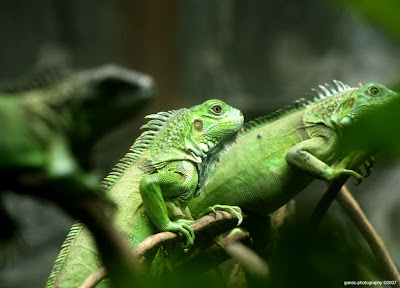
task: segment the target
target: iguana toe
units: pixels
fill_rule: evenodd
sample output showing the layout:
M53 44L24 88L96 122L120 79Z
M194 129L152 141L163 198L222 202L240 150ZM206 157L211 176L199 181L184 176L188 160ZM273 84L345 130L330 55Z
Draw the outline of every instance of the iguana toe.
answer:
M357 183L355 184L357 185L361 184L363 177L363 176L356 172L351 170L346 170L351 172L348 173L355 178L356 178Z
M238 219L238 223L237 226L241 224L243 220L242 212L240 207L236 206L224 205L215 205L211 207L209 207L206 209L200 214L199 218L212 212L214 215L215 218L216 216L216 212L217 210L221 211L225 211L230 213L230 214L234 216Z
M199 214L198 218L200 218L206 215L211 214L214 216L215 219L217 215L216 214L216 210L213 208L216 206L209 206L211 207L207 207L203 212Z
M181 232L186 238L187 243L183 246L185 247L189 247L194 245L195 234L194 233L192 229L189 225L185 223L171 222L165 230L165 231L178 232L176 233Z

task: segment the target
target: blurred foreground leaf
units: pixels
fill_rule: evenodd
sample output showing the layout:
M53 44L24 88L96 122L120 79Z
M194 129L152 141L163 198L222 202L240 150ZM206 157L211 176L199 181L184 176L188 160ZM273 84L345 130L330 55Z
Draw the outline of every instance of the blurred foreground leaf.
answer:
M351 151L355 149L370 150L380 152L394 153L396 156L400 155L400 99L396 99L380 107L376 110L362 117L353 125L344 132L344 149L347 151Z
M344 3L353 10L366 19L370 22L382 28L389 33L394 37L400 41L400 19L399 15L400 9L400 1L396 0L386 0L382 1L370 0L339 0L338 2Z

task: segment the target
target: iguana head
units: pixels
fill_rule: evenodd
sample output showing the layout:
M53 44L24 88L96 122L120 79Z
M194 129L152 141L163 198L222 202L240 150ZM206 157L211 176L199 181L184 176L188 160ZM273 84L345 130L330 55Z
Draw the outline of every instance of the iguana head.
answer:
M137 72L125 69L115 65L108 64L98 67L78 72L70 78L59 85L63 85L68 93L63 93L67 99L60 107L59 117L67 120L67 130L72 146L73 152L81 159L86 159L90 149L96 141L133 116L151 99L155 91L154 83L151 77ZM89 163L84 162L83 166L89 166Z
M197 197L201 188L205 186L209 180L216 164L219 158L233 143L243 124L244 118L240 110L234 108L219 100L209 100L198 106L191 108L193 112L191 121L193 129L193 139L196 145L192 146L201 148L199 152L196 148L193 152L197 155L203 157L202 162L199 166L199 179L198 186L193 197Z
M192 112L191 123L193 130L193 139L195 143L201 150L194 153L197 155L211 153L217 149L216 147L223 142L232 140L231 137L236 135L243 124L244 118L242 114L239 110L234 108L219 100L208 100L202 104L191 108Z
M105 65L97 68L81 71L77 76L76 89L69 94L71 105L73 124L72 129L73 136L81 141L88 141L92 138L98 139L106 133L131 117L153 96L155 88L152 78L146 75L114 65Z
M342 94L342 100L333 113L330 119L340 128L345 128L350 126L362 117L381 106L389 103L397 98L398 99L400 95L380 84L376 83L370 83L359 88L353 88L349 89Z

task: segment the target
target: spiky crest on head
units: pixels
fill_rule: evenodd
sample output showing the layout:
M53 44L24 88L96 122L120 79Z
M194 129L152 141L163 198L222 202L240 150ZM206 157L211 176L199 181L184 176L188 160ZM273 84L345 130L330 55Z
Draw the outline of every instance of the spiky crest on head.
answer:
M332 81L336 84L336 88L326 82L324 87L324 85L319 85L320 90L314 88L310 89L316 94L308 93L305 94L310 98L309 99L301 98L297 100L291 105L283 108L276 111L271 114L257 118L244 124L244 132L248 132L254 128L279 119L287 115L308 107L314 104L319 103L346 91L352 88L348 85L347 85L340 81L334 80Z
M101 186L104 191L109 191L113 185L123 174L123 173L137 161L141 154L149 145L158 131L162 128L169 119L178 112L175 110L164 112L159 112L156 114L152 114L145 116L145 118L152 119L140 128L149 130L143 132L136 140L129 150L130 152L126 153L124 157L119 161L108 175L104 179L101 183Z

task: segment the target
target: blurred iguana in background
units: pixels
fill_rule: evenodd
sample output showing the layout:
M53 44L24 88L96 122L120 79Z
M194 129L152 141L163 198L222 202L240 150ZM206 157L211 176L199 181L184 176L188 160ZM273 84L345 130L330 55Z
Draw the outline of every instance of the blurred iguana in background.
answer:
M76 71L64 68L47 69L37 74L19 79L14 83L4 83L0 88L0 219L3 226L0 232L0 263L6 251L2 246L15 236L17 224L9 215L2 204L2 191L9 191L43 198L58 204L75 218L86 217L84 199L103 199L98 186L101 177L89 172L88 152L100 138L134 115L154 94L153 80L149 76L114 65L104 65L91 69Z

